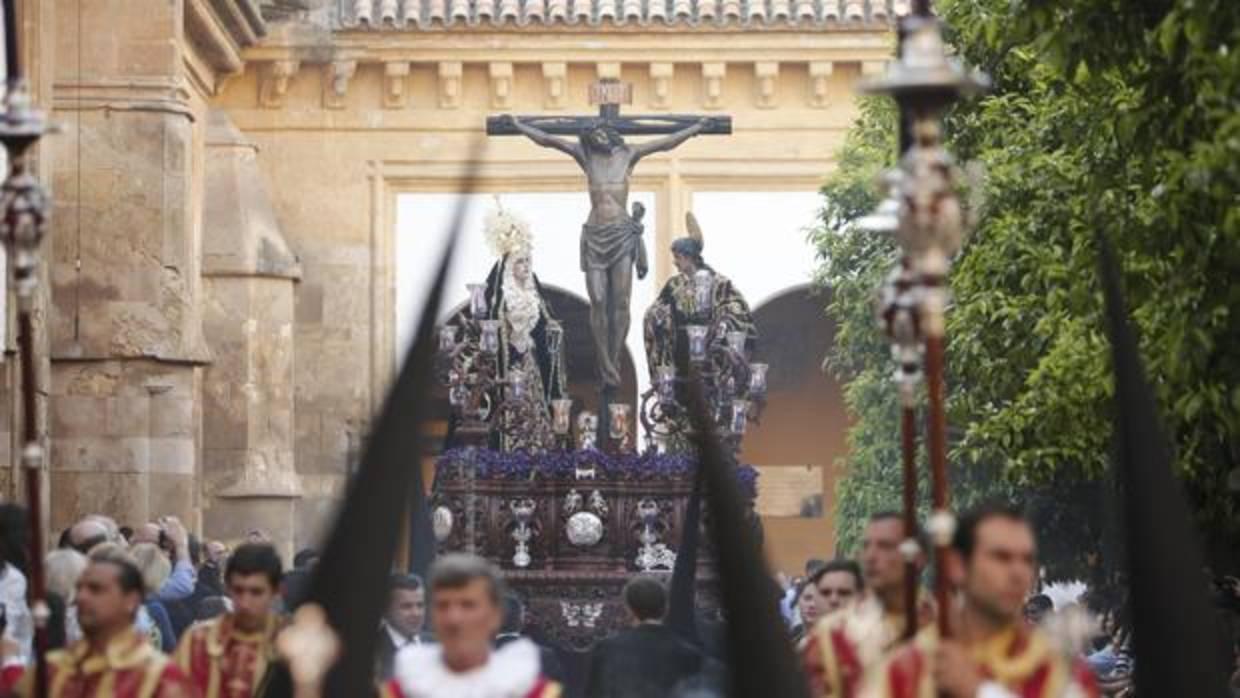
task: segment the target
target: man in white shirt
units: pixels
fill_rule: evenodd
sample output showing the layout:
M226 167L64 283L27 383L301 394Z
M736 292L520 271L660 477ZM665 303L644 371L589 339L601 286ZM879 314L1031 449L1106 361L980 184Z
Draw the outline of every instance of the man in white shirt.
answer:
M491 643L501 627L504 586L500 571L484 559L465 554L450 554L437 558L430 572L430 592L432 599L432 620L438 644L408 645L395 658L394 678L382 686L380 694L384 698L559 698L562 693L560 685L543 675L538 647L525 638L512 641L497 650Z
M415 574L394 574L390 579L389 605L382 621L377 656L377 676L381 682L392 678L394 656L407 645L418 645L432 641L430 635L423 632L426 605L424 581Z

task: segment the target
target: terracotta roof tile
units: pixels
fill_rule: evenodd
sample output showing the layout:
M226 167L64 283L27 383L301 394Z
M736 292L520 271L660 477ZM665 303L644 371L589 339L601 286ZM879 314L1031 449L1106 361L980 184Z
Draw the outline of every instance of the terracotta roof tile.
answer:
M910 0L337 0L340 28L357 29L380 29L385 28L422 29L456 26L508 26L581 24L593 26L624 25L668 25L688 27L730 26L760 28L764 26L813 26L826 28L871 23L885 24L910 12Z

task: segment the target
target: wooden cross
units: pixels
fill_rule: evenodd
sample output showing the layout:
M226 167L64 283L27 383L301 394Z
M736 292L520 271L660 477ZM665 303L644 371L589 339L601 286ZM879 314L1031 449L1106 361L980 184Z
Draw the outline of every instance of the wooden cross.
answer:
M675 114L653 115L621 115L619 107L632 103L632 85L612 78L607 78L593 84L590 91L590 102L599 108L597 116L517 116L521 121L549 134L566 136L577 136L601 125L609 125L622 135L664 135L674 133L701 121L704 117L700 115ZM487 117L486 130L488 136L502 136L521 135L509 118L502 116ZM710 123L701 131L701 135L730 135L732 131L731 116L708 117Z

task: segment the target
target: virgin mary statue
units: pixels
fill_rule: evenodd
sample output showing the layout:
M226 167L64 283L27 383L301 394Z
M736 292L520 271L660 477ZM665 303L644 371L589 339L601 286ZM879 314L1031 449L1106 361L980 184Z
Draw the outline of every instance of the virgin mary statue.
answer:
M532 268L532 238L528 224L510 211L497 206L488 216L485 228L488 241L498 258L487 276L488 319L500 321L499 375L504 386L506 408L501 411L492 436L493 446L506 451L518 450L541 451L552 447L555 442L551 421L551 401L566 396L562 327L553 315L541 286Z

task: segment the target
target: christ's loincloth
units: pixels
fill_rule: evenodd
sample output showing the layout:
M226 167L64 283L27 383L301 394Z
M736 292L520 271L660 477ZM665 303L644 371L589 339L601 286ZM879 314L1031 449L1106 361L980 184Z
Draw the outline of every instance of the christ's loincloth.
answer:
M586 223L582 226L581 245L580 251L582 271L611 269L616 263L626 260L636 261L639 267L645 268L646 254L644 243L641 237L644 229L643 225L626 214L623 218L610 223L598 225Z

